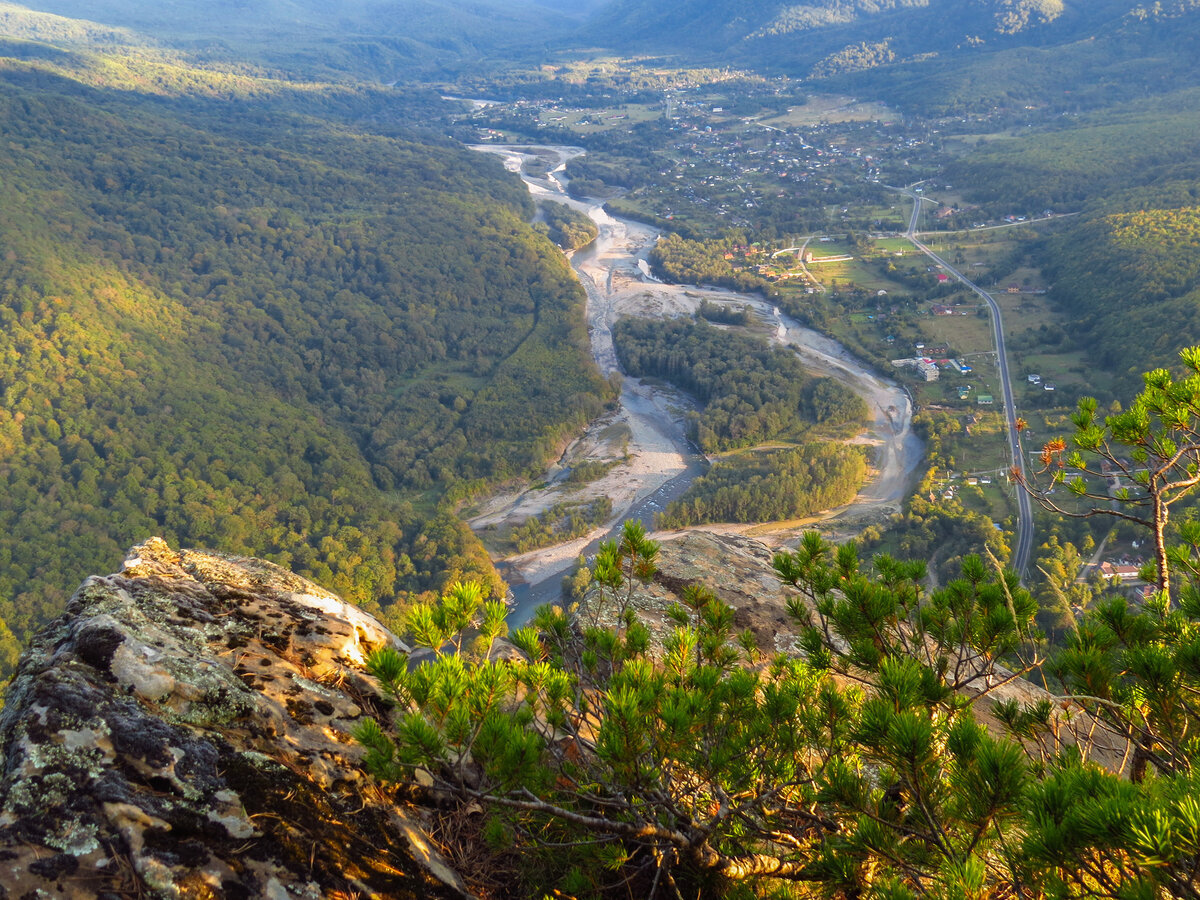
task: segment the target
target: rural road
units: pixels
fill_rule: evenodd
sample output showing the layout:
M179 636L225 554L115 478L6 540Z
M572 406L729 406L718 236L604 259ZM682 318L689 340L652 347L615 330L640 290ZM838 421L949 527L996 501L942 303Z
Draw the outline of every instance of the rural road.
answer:
M914 191L915 185L900 189L913 200L913 210L905 237L950 275L984 299L990 310L1006 419L1010 457L1023 482L1026 474L1024 454L1021 448L1020 433L1016 426L1017 418L1007 357L1001 310L992 295L977 286L922 242L916 235L922 197ZM1034 535L1032 502L1028 492L1018 484L1017 491L1018 514L1015 545L1013 549L1012 567L1023 580L1032 554Z

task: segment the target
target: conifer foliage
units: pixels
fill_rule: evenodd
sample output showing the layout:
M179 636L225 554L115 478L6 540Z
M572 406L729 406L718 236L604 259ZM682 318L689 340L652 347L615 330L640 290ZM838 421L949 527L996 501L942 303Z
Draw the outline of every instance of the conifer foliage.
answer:
M813 533L774 560L778 576L796 589L788 610L798 626L800 653L763 656L752 634L735 634L734 612L703 584L679 589L670 630L657 645L635 613L637 583L655 579L658 547L634 523L596 558L594 592L579 609L545 608L510 640L521 651L500 659L449 653L411 670L396 660L379 680L397 703L392 728L370 723L359 731L371 770L393 782L412 783L416 773L444 800L483 811L482 833L497 846L520 846L524 882L486 888L495 896L658 897L1102 897L1118 899L1200 896L1200 708L1200 528L1187 524L1161 553L1172 585L1139 608L1118 600L1096 604L1079 618L1064 647L1047 657L1033 621L1038 605L1011 572L968 556L960 577L929 593L923 564L880 557L864 564L853 544L835 547ZM1160 426L1193 427L1199 407L1171 403L1170 377L1153 374L1131 408L1150 412L1144 432L1164 451ZM1075 442L1082 452L1127 437L1128 416L1099 425L1081 413Z

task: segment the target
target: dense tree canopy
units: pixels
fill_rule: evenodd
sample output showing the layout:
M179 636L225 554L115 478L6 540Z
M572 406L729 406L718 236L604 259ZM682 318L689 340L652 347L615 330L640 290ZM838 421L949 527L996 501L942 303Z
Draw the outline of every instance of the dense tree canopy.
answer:
M848 503L852 500L866 477L867 463L861 448L834 443L807 443L797 448L751 451L719 459L707 474L696 480L683 497L668 505L656 522L660 528L672 528L716 522L773 522L798 518Z
M832 428L860 423L866 418L866 404L851 390L829 379L809 376L793 352L769 346L763 341L717 328L702 321L676 320L664 323L643 319L620 319L612 331L623 370L636 377L651 376L661 378L697 397L706 405L694 422L695 436L702 449L709 452L752 446L777 439L800 440L817 426Z
M599 410L609 389L590 363L582 317L583 294L557 249L527 224L534 211L525 189L488 158L346 123L371 108L387 119L379 94L334 91L324 120L320 87L302 116L292 96L218 105L196 95L151 101L122 81L123 91L16 66L0 76L0 130L6 149L0 193L0 512L0 617L19 639L60 610L72 586L89 573L110 571L126 547L147 536L274 559L376 610L464 575L499 585L486 555L467 528L437 506L488 481L522 475L547 457L565 433ZM0 669L15 652L0 631Z

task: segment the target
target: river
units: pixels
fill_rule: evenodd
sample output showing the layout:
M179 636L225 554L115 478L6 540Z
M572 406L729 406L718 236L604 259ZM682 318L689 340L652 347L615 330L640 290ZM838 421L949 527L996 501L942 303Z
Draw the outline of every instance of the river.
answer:
M845 383L866 400L875 420L858 441L875 447L872 477L849 506L824 517L847 521L877 520L899 508L923 454L923 444L911 430L911 398L898 384L877 374L832 339L798 323L760 296L713 288L664 284L651 276L647 259L661 232L651 226L610 215L598 202L574 200L566 194L565 163L585 151L576 147L480 145L472 149L500 155L508 169L521 175L535 199L554 200L586 213L598 226L598 239L571 256L571 264L587 293L587 317L593 357L604 375L619 370L610 329L621 315L670 317L692 314L702 301L749 305L769 329L774 341L795 351L809 370ZM692 481L706 470L707 462L685 434L684 412L693 405L688 398L660 385L646 385L626 378L619 413L591 429L596 432L617 422L628 431L628 464L584 489L612 497L614 522L637 518L652 528L655 513L685 492ZM540 603L558 601L561 578L579 555L591 553L608 530L602 529L576 542L507 559L499 565L516 597L509 618L510 625L522 625ZM523 519L562 498L550 487L500 498L470 523L475 527Z

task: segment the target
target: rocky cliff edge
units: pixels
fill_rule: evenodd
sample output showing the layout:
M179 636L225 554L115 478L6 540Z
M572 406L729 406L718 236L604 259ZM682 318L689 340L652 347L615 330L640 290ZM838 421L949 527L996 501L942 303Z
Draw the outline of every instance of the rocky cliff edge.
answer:
M66 614L42 633L22 658L0 720L0 899L148 897L296 900L465 896L461 884L428 843L417 818L383 795L360 771L350 731L362 715L380 715L382 700L361 669L366 652L398 640L372 618L315 585L270 563L207 552L173 550L158 538L134 548L119 574L89 578L71 600Z

